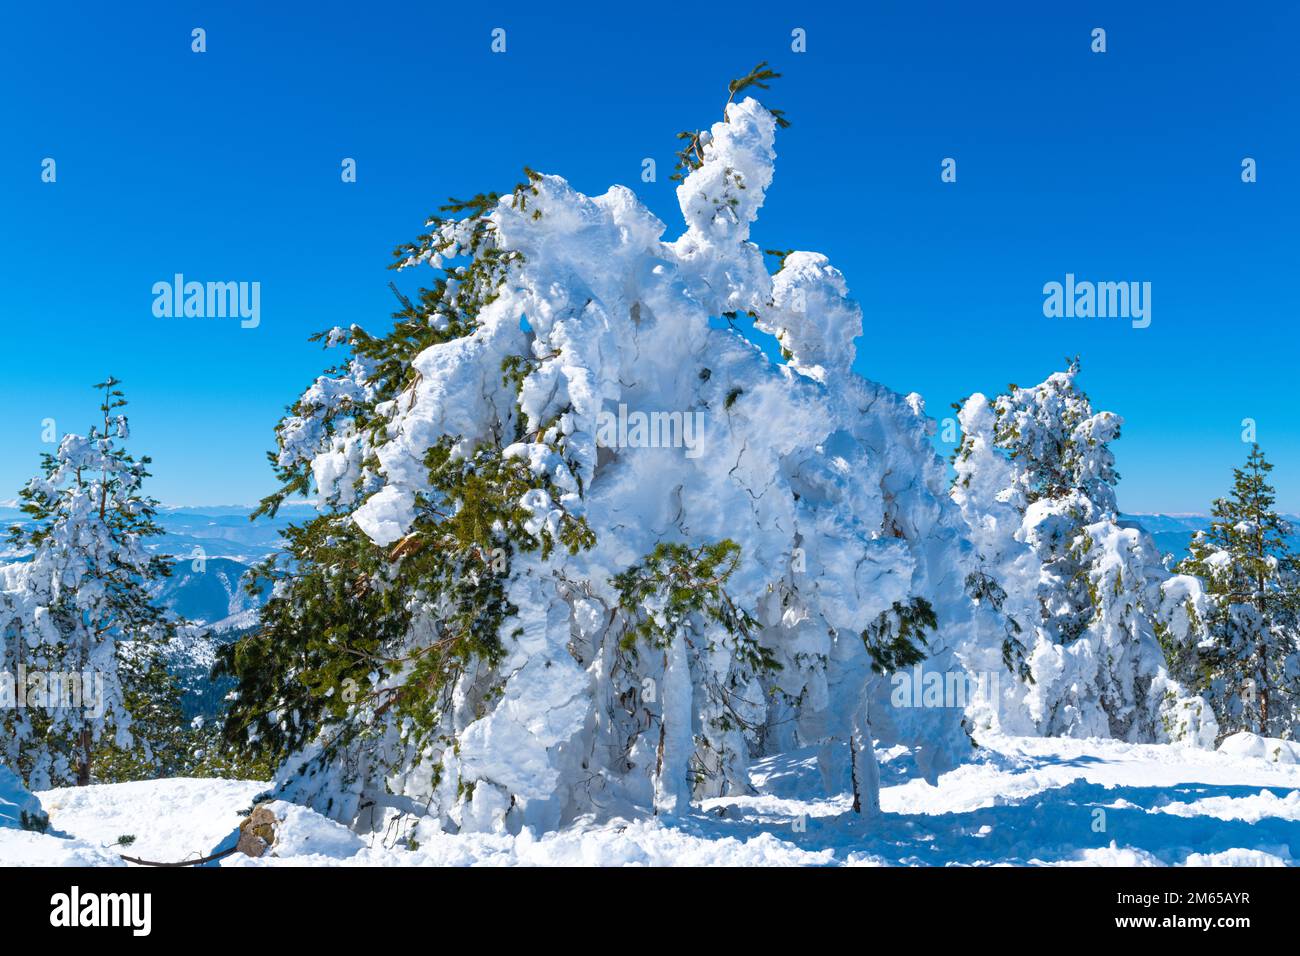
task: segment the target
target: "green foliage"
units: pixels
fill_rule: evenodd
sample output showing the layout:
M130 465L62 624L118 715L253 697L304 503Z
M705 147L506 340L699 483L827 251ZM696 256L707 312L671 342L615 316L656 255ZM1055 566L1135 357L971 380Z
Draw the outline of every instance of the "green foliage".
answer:
M155 645L125 643L119 647L119 678L123 683L126 706L132 718L131 730L132 740L130 747L119 748L111 735L105 735L98 745L93 762L96 782L113 783L187 775L191 765L187 736L181 709L181 688Z
M188 762L181 775L189 777L270 781L279 761L268 751L255 751L243 745L233 745L224 738L221 726L213 721L190 725L185 732Z
M1020 680L1033 684L1032 671L1027 659L1027 650L1020 637L1023 629L1020 623L1004 610L1007 595L1005 589L994 579L981 570L969 573L965 582L968 593L977 604L988 603L1006 624L1002 644L1002 659L1005 667Z
M1266 736L1290 735L1300 717L1300 558L1291 552L1286 537L1291 528L1275 509L1275 492L1267 478L1273 467L1257 444L1253 444L1244 467L1235 469L1231 495L1213 502L1211 527L1193 537L1188 555L1176 570L1201 578L1210 599L1209 613L1202 625L1213 641L1212 648L1174 649L1184 671L1193 671L1210 690L1219 724L1225 732L1248 729Z
M347 378L356 362L365 366L366 395L314 406L302 398L287 409L288 415L276 431L281 449L266 455L282 487L263 500L251 518L275 514L285 500L312 493L311 458L285 453L286 425L306 421L317 422L327 437L346 427L371 437L374 444L382 441L388 418L383 405L417 383L419 376L411 362L428 347L460 339L476 330L482 310L495 301L512 271L524 259L518 251L504 251L496 245L496 225L486 216L503 198L491 192L466 200L451 199L440 211L469 215L460 222L432 216L425 224L429 231L394 249L392 268L400 270L423 262L468 259L467 263L445 265L431 287L420 288L414 301L393 288L403 308L392 315L393 325L386 334L376 337L355 324L346 332L349 358L327 369L322 377ZM510 193L512 206L527 208L528 197L538 195L539 174L525 167L526 178ZM333 333L322 330L309 338L330 345L341 344Z
M762 89L770 88L769 80L778 78L782 75L767 67L767 61L762 61L745 76L733 80L728 84L729 93L728 104L735 99L736 94L745 92L751 87ZM768 110L778 117L778 124L783 128L788 127L789 123L779 118L783 113L779 110Z
M613 578L624 629L619 643L629 673L641 672L640 649L663 650L664 668L668 666L667 648L676 644L690 667L692 685L701 688L708 703L693 736L695 747L685 773L697 788L708 778L733 776L739 752L736 733L752 737L760 731L754 699L748 695L757 687L757 678L782 668L772 652L758 641L759 625L746 610L737 605L725 587L741 561L740 546L727 539L710 544L659 543L649 555ZM658 760L663 760L667 715L660 713ZM715 653L724 647L729 654Z
M919 663L928 657L927 631L937 628L937 619L932 606L924 597L913 597L906 603L894 601L890 610L881 613L860 635L872 661L872 669L878 673L891 673Z
M458 547L473 549L481 560L494 548L506 545L528 551L539 550L544 559L550 556L557 543L573 555L594 545L595 539L585 518L575 517L562 509L557 535L545 526L534 534L525 526L532 515L518 503L530 491L544 491L554 505L562 496L548 475L535 475L522 457L504 458L499 449L480 447L470 458L456 458L451 455L452 441L444 440L431 448L426 457L431 486L439 497L437 504L427 504L427 514L443 537L448 538ZM563 454L559 445L551 445L551 450ZM417 522L417 534L422 523Z
M325 515L285 530L285 556L274 556L256 567L247 582L249 589L271 584L271 596L261 610L257 631L219 649L214 677L230 676L238 680L236 695L225 715L224 735L233 746L246 743L255 751L280 756L303 745L326 715L341 719L347 712L349 691L366 686L381 645L399 640L407 621L400 592L384 586L386 564L383 553L347 518Z
M1213 655L1203 652L1195 639L1183 642L1176 640L1168 624L1155 617L1152 621L1154 632L1170 671L1186 689L1195 694L1206 694L1211 689L1215 674ZM1189 618L1188 633L1194 637L1204 633L1206 629L1196 612L1194 605L1188 603L1185 608Z
M621 641L623 649L631 651L640 640L655 648L666 648L697 616L716 622L734 640L733 653L739 663L758 672L781 669L772 652L757 642L758 624L746 610L736 605L725 589L741 558L740 546L727 538L716 543L692 547L682 543L660 543L644 560L615 576L612 583L619 595L619 606L627 616L628 624Z
M1121 436L1121 419L1109 412L1094 413L1088 396L1074 381L1081 368L1078 355L1069 362L1065 376L1056 376L1033 389L1022 389L1013 384L992 404L997 417L994 435L997 444L1022 466L1026 499L1030 504L1041 499L1060 499L1078 490L1100 504L1112 496L1109 491L1121 478L1113 466L1113 457L1106 446Z
M686 144L676 154L677 161L674 173L669 177L674 181L681 181L692 171L703 165L704 157L704 142L702 130L678 132L677 138ZM768 81L779 78L780 74L767 67L767 62L763 61L744 76L731 80L728 85L729 95L723 110L723 120L727 121L726 109L735 99L736 95L752 88L767 90L770 85ZM788 128L790 124L783 110L767 107L780 128Z
M259 760L281 759L331 727L329 747L338 747L391 716L413 729L412 742L435 734L458 676L481 665L490 670L503 659L506 622L517 610L506 597L515 555L535 552L547 560L559 546L572 555L595 544L588 522L558 505L563 496L551 472L534 474L526 457L505 457L504 448L512 442L541 442L564 461L563 438L549 421L526 435L518 409L468 453L457 437L445 437L424 455L429 487L415 501L415 517L407 535L388 547L377 547L351 520L345 506L286 531L286 556L258 567L248 587L273 586L255 632L221 650L214 676L233 676L238 687L222 728L227 746L246 745ZM499 250L490 213L504 198L489 192L449 203L441 211L464 217L458 221L430 218L428 232L396 250L394 268L468 257L468 264L446 266L432 288L420 290L415 302L398 293L402 308L386 336L373 336L354 326L347 335L353 358L326 373L346 382L358 362L365 371L359 388L343 390L363 397L316 407L300 401L277 430L280 448L271 454L282 488L263 502L261 512L273 514L286 497L312 490L311 449L293 449L294 435L308 424L319 425L323 441L346 427L376 447L384 442L394 400L419 382L413 359L429 347L473 334L482 309L495 300L521 255ZM519 389L540 358L514 354L502 363L503 380ZM522 211L538 193L539 175L526 169L526 180L515 187L508 201ZM522 499L541 495L558 519L537 528ZM360 498L374 491L378 464L371 452L353 489ZM497 693L500 683L488 681L484 694Z

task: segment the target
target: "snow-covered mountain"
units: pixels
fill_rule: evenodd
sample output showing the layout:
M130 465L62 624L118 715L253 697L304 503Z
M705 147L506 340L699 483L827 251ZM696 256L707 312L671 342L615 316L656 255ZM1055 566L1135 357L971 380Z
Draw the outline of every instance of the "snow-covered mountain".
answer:
M181 560L175 562L171 577L166 580L155 596L155 601L188 621L205 624L218 631L242 629L262 602L262 598L248 594L244 587L251 566L229 558L211 558L203 561Z

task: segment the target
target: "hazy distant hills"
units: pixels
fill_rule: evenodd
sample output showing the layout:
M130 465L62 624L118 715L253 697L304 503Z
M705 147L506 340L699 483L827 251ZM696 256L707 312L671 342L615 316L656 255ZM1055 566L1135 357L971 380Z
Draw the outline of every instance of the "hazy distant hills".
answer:
M230 630L251 625L254 614L262 599L245 594L242 580L252 565L281 550L281 532L291 523L308 518L313 513L309 504L287 504L275 518L259 517L255 522L248 519L254 509L248 506L167 507L160 509L156 520L166 533L149 543L150 550L177 557L174 573L157 593L157 601L184 618L214 626L216 630ZM26 525L26 516L11 504L0 506L0 529L7 531L13 524ZM0 546L0 559L20 557Z
M274 519L263 516L254 521L248 520L253 509L246 506L170 507L159 512L158 522L166 532L156 545L156 549L185 559L193 556L197 547L207 557L227 558L250 565L281 549L281 532L292 523L309 518L313 512L309 506L285 506Z
M1211 523L1211 517L1201 515L1135 514L1121 516L1124 520L1136 522L1149 532L1162 552L1172 556L1174 562L1187 556L1189 543L1195 532L1208 529ZM1300 552L1300 515L1285 515L1286 520L1292 524L1293 530L1289 542L1293 550Z
M259 517L255 522L248 519L254 508L236 505L232 506L166 507L160 510L157 519L165 534L150 544L152 550L187 559L202 556L209 558L227 558L248 566L279 550L281 546L281 533L289 524L307 519L313 512L309 505L286 505L275 518ZM13 524L24 524L27 518L13 506L0 506L0 528L6 530Z
M210 622L249 610L236 596L241 589L237 586L239 576L250 566L281 549L281 532L291 523L307 519L314 511L308 503L287 504L275 518L259 517L255 522L248 519L254 508L240 505L221 505L190 507L167 507L159 511L158 522L166 533L151 545L152 549L178 558L178 573L166 590L164 601L186 616ZM1151 533L1160 549L1177 560L1185 556L1193 533L1209 527L1210 518L1200 514L1124 514L1122 519L1138 523ZM15 507L0 505L0 529L6 530L14 523L24 524L24 516ZM207 580L186 571L196 557L204 558L214 578ZM1300 552L1300 515L1287 516L1299 531L1290 538L1294 547ZM6 557L4 546L0 544L0 561Z

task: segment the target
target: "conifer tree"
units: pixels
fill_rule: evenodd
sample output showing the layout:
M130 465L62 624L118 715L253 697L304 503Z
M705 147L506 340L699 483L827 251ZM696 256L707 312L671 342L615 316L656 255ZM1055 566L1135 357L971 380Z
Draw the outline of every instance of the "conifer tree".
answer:
M1267 478L1273 467L1257 444L1253 444L1243 467L1235 468L1231 495L1213 501L1211 528L1197 533L1177 570L1197 577L1203 584L1206 599L1198 619L1211 644L1200 648L1198 658L1222 731L1251 730L1263 736L1295 737L1300 708L1300 562L1287 543L1290 526L1275 510L1275 491Z
M318 516L289 530L287 556L258 570L273 586L257 631L224 650L218 668L238 680L225 728L229 740L283 758L274 792L362 830L422 825L458 830L550 829L588 813L683 812L692 800L745 788L748 759L779 747L810 745L841 754L851 738L865 807L877 807L874 747L907 744L931 781L971 751L955 705L891 710L888 669L913 661L941 673L956 667L952 646L972 625L959 560L962 520L948 500L921 403L861 378L851 369L862 317L843 277L822 254L788 251L774 276L749 234L773 177L775 132L786 120L743 94L775 78L762 64L731 84L722 120L685 136L677 195L686 227L676 241L663 241L664 225L624 186L586 197L559 176L527 171L515 189L451 201L416 240L396 249L397 269L433 268L434 280L410 296L400 291L392 330L333 329L317 339L348 353L304 392L278 426L271 460L282 486L263 503L269 513L293 495L314 496ZM744 313L781 342L787 364L777 367L742 337L710 320ZM657 417L669 440L648 442L601 427L607 415Z
M177 688L157 658L158 648L171 637L174 622L150 600L150 587L171 573L167 560L146 550L146 540L162 532L154 521L157 503L142 492L150 458L135 459L123 446L129 435L125 397L112 377L96 386L101 392L100 419L86 435L66 434L55 452L43 455L42 473L20 491L21 507L30 523L12 528L11 542L27 559L5 570L4 616L0 624L8 658L42 674L49 693L41 700L29 699L11 745L13 761L34 789L70 783L85 785L101 775L98 757L132 751L131 762L156 763L150 740L174 729L170 716ZM54 694L56 681L68 694Z
M1204 745L1210 732L1201 703L1170 677L1158 637L1166 629L1164 587L1169 579L1150 535L1120 518L1114 489L1119 479L1109 443L1119 438L1123 420L1111 411L1096 412L1077 382L1080 367L1077 357L1065 369L1032 388L1012 388L991 402L977 394L966 401L959 414L966 433L957 453L953 495L965 513L981 558L975 582L994 586L993 593L1031 644L1023 693L1004 701L1001 724L1015 729L1026 711L1037 731L1048 735L1111 736L1140 742L1178 738ZM1018 631L1004 647L1009 664L1017 658Z

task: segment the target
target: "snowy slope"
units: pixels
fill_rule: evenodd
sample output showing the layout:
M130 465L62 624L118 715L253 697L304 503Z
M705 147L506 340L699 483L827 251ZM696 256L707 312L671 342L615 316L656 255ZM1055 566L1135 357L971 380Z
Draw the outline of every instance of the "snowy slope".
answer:
M1300 850L1300 766L1257 756L1112 741L1007 737L989 740L976 759L942 775L936 787L922 781L902 748L882 752L882 817L870 824L850 813L845 781L832 781L838 795L825 797L814 751L802 750L759 761L750 771L756 794L707 800L669 826L651 819L594 824L586 822L536 838L529 832L450 835L425 830L360 837L308 810L281 804L278 813L286 816L284 855L255 861L236 853L220 865L858 865L1293 865ZM137 837L129 853L157 861L195 858L227 845L241 817L265 783L179 779L48 791L38 794L54 826L77 840L0 830L0 863L108 863L116 852L102 849L126 833Z
M155 603L172 611L178 616L192 622L207 624L219 629L218 624L259 607L264 598L251 596L244 589L245 577L251 569L248 565L226 558L209 558L200 563L190 560L182 560L174 562L171 576L164 581L154 596Z

